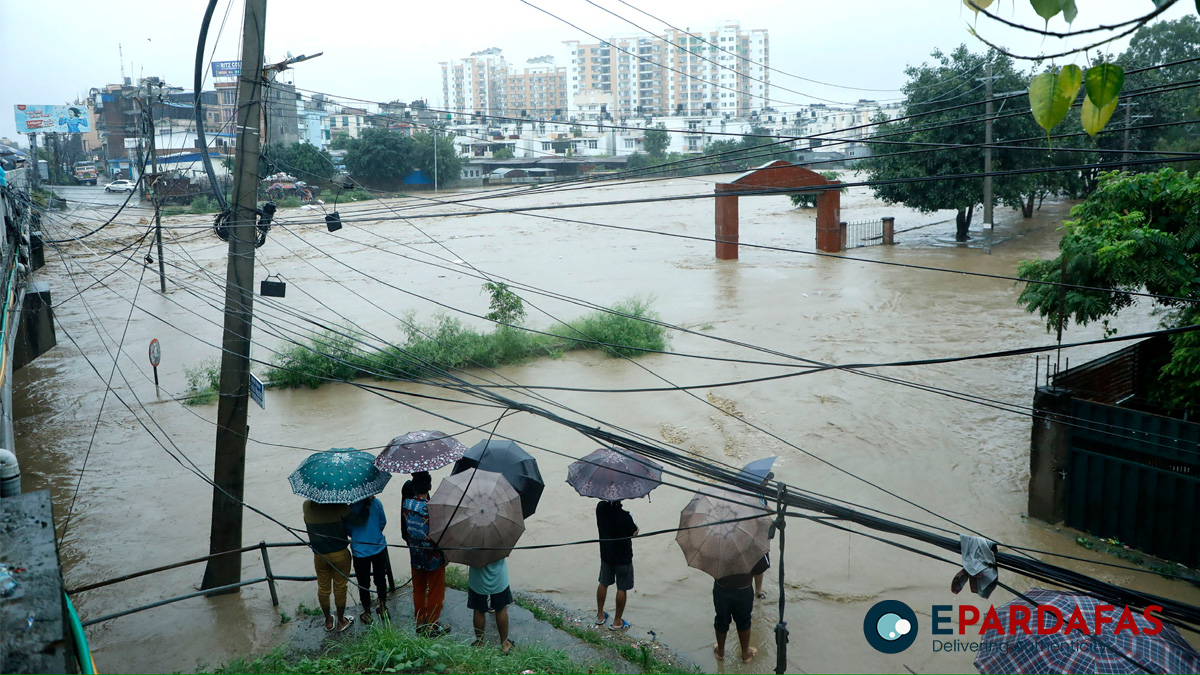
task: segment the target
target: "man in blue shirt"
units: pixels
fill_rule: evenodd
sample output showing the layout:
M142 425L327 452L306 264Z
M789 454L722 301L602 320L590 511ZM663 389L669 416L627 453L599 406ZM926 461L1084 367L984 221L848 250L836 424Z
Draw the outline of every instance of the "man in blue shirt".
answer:
M482 645L485 627L486 615L489 608L495 612L498 633L500 638L502 653L507 654L513 649L513 643L508 637L508 623L507 606L512 603L512 598L505 557L483 566L469 568L469 577L467 607L474 611L473 626L476 639L475 646Z
M387 611L386 601L387 543L383 533L387 521L383 505L373 496L366 499L356 503L351 507L362 522L348 521L347 529L352 541L350 548L353 555L353 565L359 587L360 601L363 611L361 618L365 625L372 622L370 584L373 576L378 598L378 612L381 619L385 618Z

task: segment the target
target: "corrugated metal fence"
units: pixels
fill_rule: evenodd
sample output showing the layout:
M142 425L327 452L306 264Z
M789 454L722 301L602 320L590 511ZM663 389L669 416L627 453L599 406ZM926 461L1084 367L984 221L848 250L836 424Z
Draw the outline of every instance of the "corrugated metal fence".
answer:
M1200 520L1200 424L1074 398L1071 404L1071 421L1066 479L1066 521L1071 526L1101 537L1114 538L1131 547L1193 567L1200 566L1200 531L1195 526Z

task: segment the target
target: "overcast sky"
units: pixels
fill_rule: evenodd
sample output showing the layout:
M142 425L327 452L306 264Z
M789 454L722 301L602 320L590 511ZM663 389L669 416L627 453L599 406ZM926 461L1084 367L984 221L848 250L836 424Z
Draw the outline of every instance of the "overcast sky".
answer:
M497 46L511 63L562 50L562 40L592 38L518 0L460 0L456 2L396 2L377 0L269 1L266 39L268 59L323 51L325 56L296 66L293 80L300 87L370 100L426 99L441 105L440 62ZM985 47L968 33L973 14L957 0L736 0L605 0L593 1L653 31L666 27L629 7L636 6L677 27L700 29L725 20L739 20L744 28L767 28L770 32L770 65L791 74L853 87L894 89L904 84L904 66L926 60L934 48L947 50L964 43L981 52ZM157 76L174 85L190 88L198 29L206 2L202 0L122 0L116 3L64 0L52 4L0 0L0 136L15 137L14 104L64 104L96 87L120 81L119 44L123 50L127 77ZM638 33L636 28L582 0L528 0L599 36ZM1081 3L1075 29L1124 20L1153 8L1152 0L1094 0ZM979 33L1020 53L1032 54L1063 50L1064 42L1017 31L980 17ZM243 0L220 0L208 46L211 53L221 17L234 4L215 48L215 60L237 60ZM838 101L896 98L896 91L862 91L824 86L772 73L771 84ZM994 5L1003 16L1030 25L1042 24L1026 0L1002 0ZM1196 9L1191 1L1180 1L1161 17L1174 20ZM814 101L775 88L772 99L803 104ZM1086 36L1072 39L1066 46L1084 46ZM1061 17L1050 23L1051 29L1066 29ZM1122 41L1109 48L1118 53L1126 43ZM1076 55L1072 61L1085 66L1084 56Z

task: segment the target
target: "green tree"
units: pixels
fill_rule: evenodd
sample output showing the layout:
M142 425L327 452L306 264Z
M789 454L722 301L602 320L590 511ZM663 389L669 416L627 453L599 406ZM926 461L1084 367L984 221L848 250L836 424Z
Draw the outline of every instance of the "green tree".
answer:
M1129 70L1183 61L1178 65L1129 74L1125 88L1163 87L1182 82L1190 82L1200 78L1200 61L1187 61L1200 58L1200 21L1195 16L1187 15L1175 21L1162 21L1140 28L1132 38L1127 49L1115 61ZM1144 129L1138 128L1200 117L1200 92L1194 86L1138 97L1132 109L1119 108L1109 126L1110 130L1124 127L1126 113L1142 119L1131 120L1130 147L1134 149L1193 152L1200 151L1200 134L1183 125ZM1110 161L1120 161L1124 137L1123 133L1111 133L1100 136L1103 146L1113 151L1104 158ZM1200 168L1200 163L1192 162L1185 167L1194 171Z
M788 195L793 205L799 208L813 208L816 206L819 193L815 191ZM830 180L838 180L839 176L837 172L833 171L824 171L819 173L823 177ZM839 191L844 194L849 190L844 187Z
M526 315L522 300L506 283L489 281L483 284L483 288L490 296L489 306L491 311L486 314L487 319L503 324L520 325L524 319Z
M493 152L493 159L512 159L516 156L511 147L504 145Z
M461 177L462 161L455 150L453 138L448 136L436 136L426 133L419 133L412 136L413 146L413 164L415 169L419 170L432 177L435 169L434 154L435 146L437 150L436 172L439 186L451 185Z
M295 143L290 146L269 145L263 153L259 171L261 178L282 171L306 182L321 183L328 182L336 171L332 158L328 152L307 143Z
M994 92L1023 91L1028 85L1028 76L1016 70L1011 59L999 54L975 54L963 45L948 55L936 49L932 54L935 63L907 68L908 81L904 88L906 115L932 113L915 118L880 124L868 145L874 155L858 162L871 181L975 173L983 171L983 148L976 147L984 142L984 121L962 124L961 118L984 115L985 90L974 81L984 73L988 60L992 61ZM949 208L956 211L956 240L966 242L975 207L983 201L983 180L975 178L887 184L874 187L875 196L888 203L900 203L925 213ZM1030 202L1030 194L1040 188L1035 180L1017 176L994 178L994 193L998 202L1018 209ZM1052 163L1046 152L996 148L993 152L993 171ZM1040 131L1028 115L998 118L994 123L994 140L999 143L1009 139L1036 138ZM904 143L935 144L949 147L926 152L898 153L926 148ZM1052 188L1048 182L1040 186L1045 190ZM953 110L934 112L955 105Z
M1200 324L1200 193L1200 177L1166 168L1153 173L1134 174L1113 172L1101 175L1097 189L1084 202L1071 209L1074 220L1066 221L1057 259L1022 262L1018 273L1025 279L1093 287L1101 291L1029 283L1018 299L1031 312L1039 313L1050 331L1073 322L1081 325L1104 320L1135 304L1133 293L1143 288L1151 294L1192 300L1157 299L1153 302L1165 310L1161 323L1166 328ZM1200 334L1193 332L1170 336L1171 352L1159 365L1157 383L1151 392L1152 400L1168 407L1196 410L1200 401Z
M330 144L331 149L336 150L348 150L353 142L354 140L346 131L339 131Z
M664 124L660 123L654 128L645 130L643 144L647 154L651 157L657 159L663 158L670 143L670 136Z
M350 143L345 159L346 168L354 177L362 182L382 187L388 187L410 174L416 166L414 159L416 144L412 138L382 128L367 128L362 131L359 138Z

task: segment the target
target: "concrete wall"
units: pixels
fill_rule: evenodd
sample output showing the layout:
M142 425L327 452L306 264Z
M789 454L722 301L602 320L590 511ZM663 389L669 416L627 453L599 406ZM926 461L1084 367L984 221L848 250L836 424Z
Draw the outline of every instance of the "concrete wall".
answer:
M49 489L0 499L0 562L19 570L14 576L20 584L14 594L0 602L0 667L4 673L77 673L64 601L64 591L55 538L55 530Z

